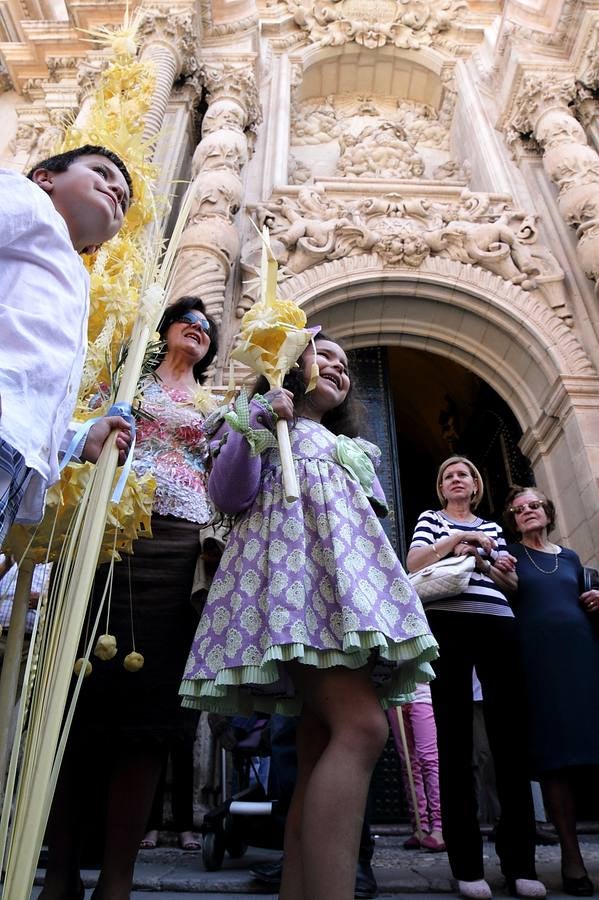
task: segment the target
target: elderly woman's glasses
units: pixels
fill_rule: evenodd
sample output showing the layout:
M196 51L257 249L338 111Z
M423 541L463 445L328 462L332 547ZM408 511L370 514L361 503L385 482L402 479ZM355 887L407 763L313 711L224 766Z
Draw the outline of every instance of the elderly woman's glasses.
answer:
M198 325L208 336L210 333L210 324L206 318L192 311L188 311L180 316L174 321L179 322L184 322L191 325Z
M510 513L515 515L519 515L527 509L535 511L544 506L543 501L537 500L510 507Z

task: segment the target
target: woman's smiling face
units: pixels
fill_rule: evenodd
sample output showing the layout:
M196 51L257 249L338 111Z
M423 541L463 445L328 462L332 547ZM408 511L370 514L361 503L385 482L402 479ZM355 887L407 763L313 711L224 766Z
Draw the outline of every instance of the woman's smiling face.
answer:
M180 320L175 320L168 329L166 337L167 352L176 352L183 353L190 358L190 364L194 365L202 360L208 351L210 344L210 336L201 322L207 322L203 314L197 310L191 310L189 316L189 322L185 316ZM198 321L191 321L192 317Z

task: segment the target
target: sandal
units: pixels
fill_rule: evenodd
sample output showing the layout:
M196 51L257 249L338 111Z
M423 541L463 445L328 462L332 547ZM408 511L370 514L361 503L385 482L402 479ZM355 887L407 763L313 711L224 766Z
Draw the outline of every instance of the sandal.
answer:
M201 843L193 836L192 832L186 831L178 834L178 842L181 849L185 851L199 851L201 848Z
M146 833L144 839L140 843L140 849L155 849L158 844L158 832L155 830L151 830Z

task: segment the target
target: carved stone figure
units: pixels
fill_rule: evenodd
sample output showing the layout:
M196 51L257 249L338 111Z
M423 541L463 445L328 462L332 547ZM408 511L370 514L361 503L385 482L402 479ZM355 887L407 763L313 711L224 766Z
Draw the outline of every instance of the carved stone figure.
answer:
M470 161L466 160L462 163L452 159L450 159L445 162L437 166L433 171L433 178L440 180L453 180L463 182L467 182L471 173Z
M362 177L366 176L406 178L420 177L424 172L424 161L405 138L405 133L401 127L391 122L385 122L380 127L368 126L356 137L348 134L344 135L341 145L341 154L337 166L337 172L344 176Z
M288 178L289 184L304 184L312 180L312 173L310 168L302 161L298 159L292 154L290 153L288 167Z
M338 121L333 99L328 97L316 102L308 102L299 107L294 107L291 125L292 143L296 145L307 145L325 143L335 139L340 133L340 125Z
M194 174L202 170L230 169L238 175L248 159L247 142L244 136L230 129L219 129L218 131L210 134L202 140L196 149L192 163L192 170Z
M241 133L245 131L247 117L243 108L236 103L225 99L217 100L211 104L206 112L202 121L202 135L207 136L222 128L230 130L235 130Z
M456 203L433 202L421 197L403 197L393 192L360 199L342 200L330 197L324 188L305 187L295 197L282 196L256 209L258 225L267 224L271 232L273 250L282 268L282 275L298 274L320 263L374 252L385 265L419 267L430 255L485 269L525 291L540 290L546 301L563 320L570 324L571 316L564 287L564 273L550 252L540 245L534 218L487 193L464 190ZM243 265L256 267L258 247L247 244L243 253Z
M240 208L242 193L242 188L238 177L224 168L215 172L211 170L201 172L197 179L197 187L189 222L195 224L200 220L208 216L221 216L230 221Z

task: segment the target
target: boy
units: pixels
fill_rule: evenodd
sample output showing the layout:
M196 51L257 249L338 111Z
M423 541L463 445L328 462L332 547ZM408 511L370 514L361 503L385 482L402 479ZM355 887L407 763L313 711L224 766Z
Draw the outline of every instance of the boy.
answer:
M101 244L118 233L132 198L131 178L121 159L103 147L87 145L42 161L26 176L0 168L0 547L11 523L34 524L42 518L46 489L58 479L58 454L66 448L69 424L76 400L87 344L89 276L78 254L95 252ZM130 442L130 428L120 416L109 416L92 425L79 458L95 462L110 431L117 430L116 444L123 462Z

